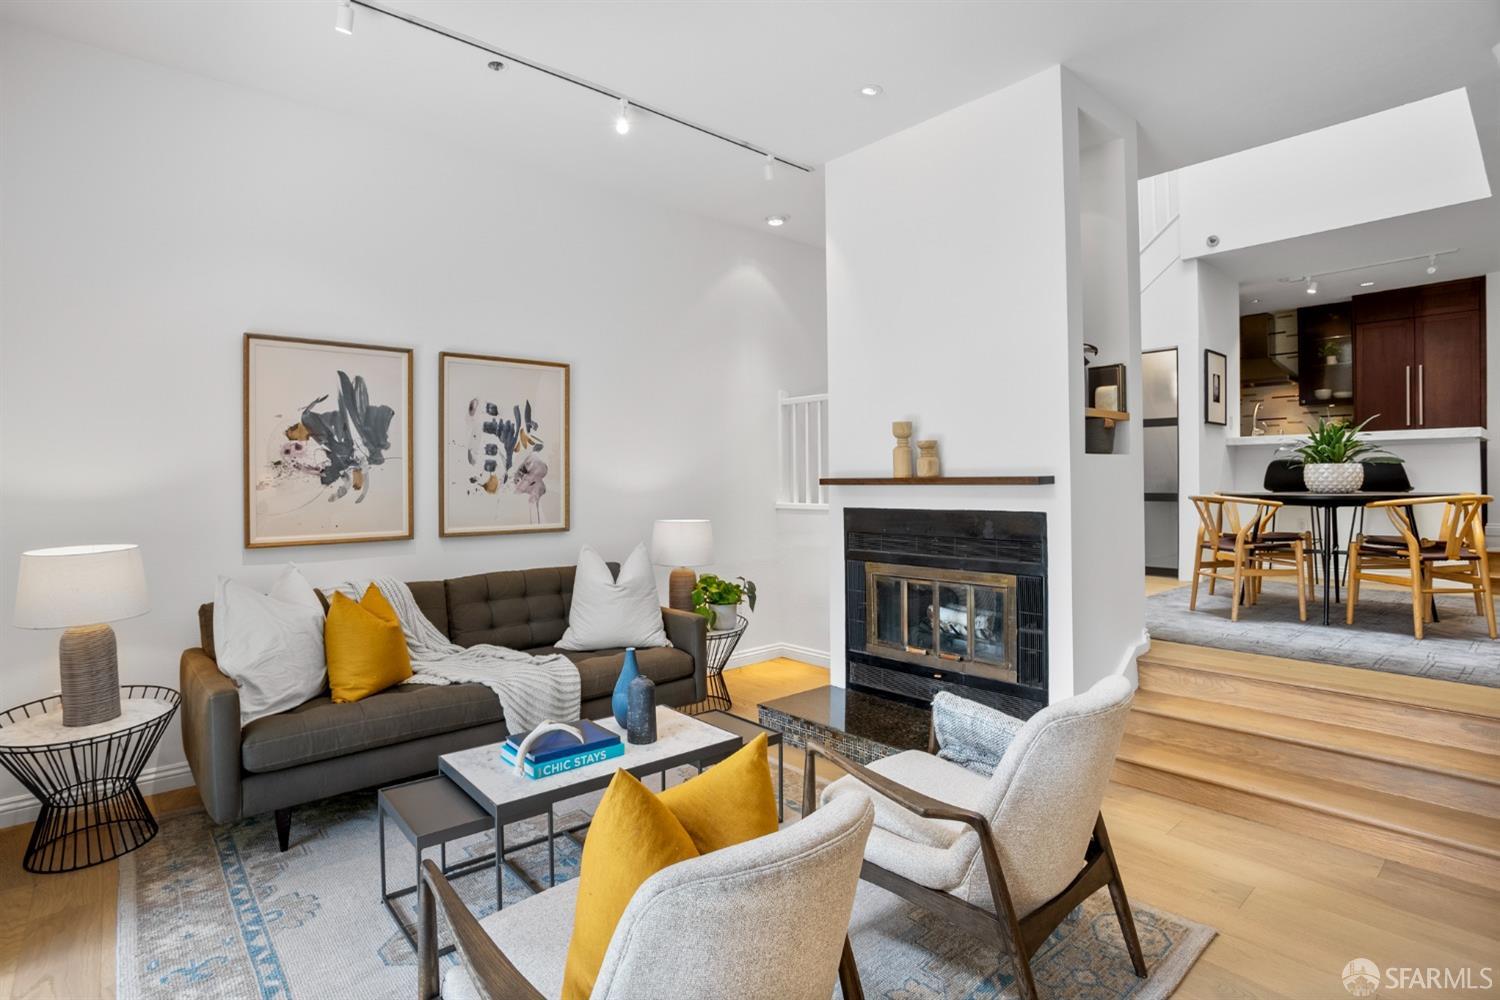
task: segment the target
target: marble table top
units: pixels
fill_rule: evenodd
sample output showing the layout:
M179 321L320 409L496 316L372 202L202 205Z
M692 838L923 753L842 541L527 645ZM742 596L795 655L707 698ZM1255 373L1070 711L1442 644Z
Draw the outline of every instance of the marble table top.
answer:
M122 698L121 706L122 714L117 718L93 725L69 727L63 724L63 713L61 707L57 706L46 712L0 724L0 748L31 748L51 744L80 741L111 735L142 725L174 710L174 704L152 698Z
M501 742L441 755L438 768L492 814L502 808L509 812L554 802L606 785L616 770L623 768L638 776L697 759L711 760L743 745L742 737L661 705L656 710L658 739L652 744L634 745L626 740L624 754L608 761L540 779L519 776L500 757ZM624 730L610 717L594 721L603 728L624 736Z

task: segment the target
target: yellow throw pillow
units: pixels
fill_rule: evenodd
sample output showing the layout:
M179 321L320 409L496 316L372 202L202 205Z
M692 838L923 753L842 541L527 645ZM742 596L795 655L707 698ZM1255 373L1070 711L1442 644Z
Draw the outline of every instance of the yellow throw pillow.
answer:
M709 770L656 796L626 770L616 772L593 818L582 853L575 921L565 966L563 1000L588 1000L617 924L638 888L654 873L678 862L777 831L775 799L768 767L767 735L761 733L755 740Z
M371 584L358 604L339 592L334 594L325 623L325 652L332 699L336 704L354 702L407 680L412 676L410 658L398 616L387 600L375 585Z
M776 803L768 766L768 738L763 732L732 756L680 785L670 787L658 796L687 831L699 853L708 853L774 832L778 827Z
M626 770L617 770L593 817L582 852L575 920L566 960L562 1000L588 1000L617 924L640 885L659 870L699 854L686 830L652 792Z

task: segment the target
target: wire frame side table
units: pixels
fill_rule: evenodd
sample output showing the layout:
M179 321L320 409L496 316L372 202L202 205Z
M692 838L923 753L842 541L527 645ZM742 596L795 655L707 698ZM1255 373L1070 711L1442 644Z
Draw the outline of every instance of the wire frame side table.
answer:
M723 671L748 625L747 619L741 615L735 628L722 630L709 629L707 637L706 696L703 701L682 710L687 714L698 714L710 711L729 711L732 701L723 675Z
M42 805L22 861L26 871L42 874L69 872L110 861L149 842L159 830L138 786L138 778L178 707L179 692L159 685L121 685L122 715L105 723L71 729L62 726L61 697L53 695L0 712L0 762Z

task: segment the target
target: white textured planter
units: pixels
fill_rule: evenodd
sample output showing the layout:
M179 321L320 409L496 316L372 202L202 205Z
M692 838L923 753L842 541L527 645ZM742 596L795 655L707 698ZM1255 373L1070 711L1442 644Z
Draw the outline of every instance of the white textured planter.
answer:
M1364 466L1358 462L1305 464L1303 468L1304 483L1309 491L1316 493L1345 493L1358 491L1362 486L1364 478Z
M714 628L718 630L728 630L737 627L738 623L737 605L711 605L715 615Z

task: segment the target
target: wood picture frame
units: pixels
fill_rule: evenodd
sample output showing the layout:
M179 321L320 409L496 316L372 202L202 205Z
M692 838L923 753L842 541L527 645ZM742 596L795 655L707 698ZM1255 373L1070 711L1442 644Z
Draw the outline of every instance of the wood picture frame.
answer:
M1228 409L1227 358L1224 354L1205 348L1204 357L1204 422L1210 425L1227 426Z
M571 512L571 365L563 362L446 351L439 354L438 405L439 415L438 524L440 538L569 531Z
M244 548L257 548L409 540L414 537L413 384L414 352L412 348L246 332L243 338L242 428Z

